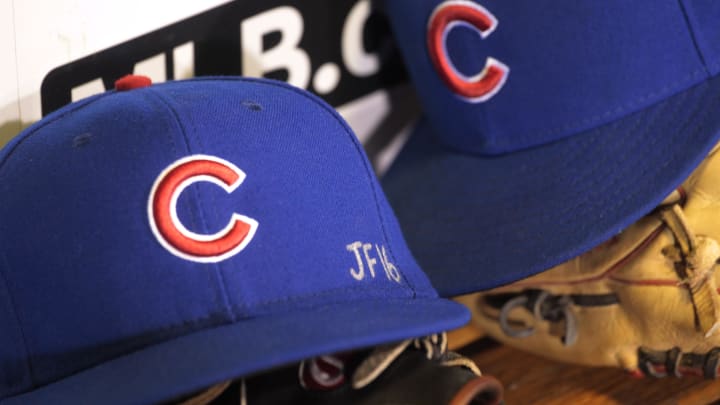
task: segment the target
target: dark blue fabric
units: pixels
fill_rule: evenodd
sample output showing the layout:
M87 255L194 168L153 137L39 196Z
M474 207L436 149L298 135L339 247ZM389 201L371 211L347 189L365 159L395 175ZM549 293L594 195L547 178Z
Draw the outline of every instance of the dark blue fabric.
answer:
M21 330L10 292L2 272L0 272L0 324L3 328L0 334L0 359L4 359L0 364L0 392L11 394L19 392L24 387L30 386L31 382L31 372L27 359L17 352L24 353L26 349ZM0 251L0 264L4 260L2 251Z
M468 321L466 309L440 299L406 248L397 224L358 141L341 118L317 97L279 82L245 79L215 78L162 84L125 92L110 92L62 109L25 131L0 152L0 246L0 314L1 328L0 371L9 378L0 382L0 399L21 393L16 403L45 403L48 398L79 403L93 403L109 380L128 391L126 399L146 403L145 392L174 394L212 382L332 350L437 332ZM195 263L169 253L153 235L148 218L148 199L154 181L171 163L194 154L212 155L235 164L248 176L231 194L208 182L195 183L178 198L178 218L192 232L211 235L224 227L234 212L259 221L253 240L238 254L218 263ZM206 351L204 339L189 338L159 364L141 354L145 349L204 331L235 346L222 360L222 347ZM162 389L152 388L155 379L130 384L122 383L134 369L103 366L101 372L76 373L134 352L135 363L164 376ZM346 246L358 241L372 245L375 278L366 263L364 279L354 279L349 269L357 267L356 256ZM386 249L387 258L400 272L399 282L386 276L375 246ZM189 355L206 374L176 369L170 359ZM47 385L37 397L33 389ZM397 308L386 312L377 309L384 306ZM67 385L81 391L63 391Z
M715 75L720 73L720 23L718 23L720 14L720 2L713 0L683 0L681 3L684 7L690 25L692 29L694 39L703 60L710 74Z
M716 77L720 38L720 7L711 0L657 0L588 2L523 0L517 1L485 0L477 2L426 0L396 0L386 3L392 26L424 110L425 116L383 180L383 186L396 213L412 251L443 297L492 288L535 274L593 248L650 211L691 172L720 137L720 78ZM447 53L456 68L468 76L492 56L510 68L505 84L492 98L473 104L453 93L432 65L427 48L428 20L440 3L480 4L498 20L495 30L484 38L466 25L457 25L446 35Z
M483 66L487 57L493 57L508 66L510 71L504 86L492 99L483 103L468 103L451 92L440 79L429 58L426 44L428 19L440 0L392 0L387 5L396 37L425 111L444 144L463 151L492 155L544 144L605 123L641 109L704 80L708 75L697 51L682 8L677 0L600 1L548 0L486 0L478 2L499 20L496 29L487 38L456 33L470 29L460 25L449 32L447 42L449 57L464 73L471 67ZM717 12L703 18L708 24L717 22Z
M383 186L400 222L407 241L418 261L442 296L450 296L496 287L538 273L599 245L647 213L685 179L716 142L720 131L720 77L640 112L559 142L498 157L482 158L445 149L435 141L435 134L426 120L421 121L409 142L383 180Z
M277 314L273 317L259 317L182 336L112 360L26 394L0 400L5 405L48 404L159 404L178 396L195 392L234 376L247 375L256 371L315 356L321 353L335 353L425 334L428 330L427 318L435 319L435 329L451 329L457 326L458 304L448 301L422 299L413 301L384 299L353 302L340 310L334 305L320 306L309 312L295 311ZM389 320L402 320L403 328L388 327ZM382 335L375 333L380 330L384 331Z

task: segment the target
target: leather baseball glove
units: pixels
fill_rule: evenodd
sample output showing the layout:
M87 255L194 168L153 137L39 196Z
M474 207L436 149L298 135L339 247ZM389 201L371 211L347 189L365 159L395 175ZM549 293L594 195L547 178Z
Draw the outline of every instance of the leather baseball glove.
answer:
M488 376L482 376L474 363L470 360L447 350L446 334L440 334L420 339L407 340L397 344L381 346L367 351L329 355L303 361L300 365L272 371L240 380L219 384L191 397L174 403L181 405L259 405L292 404L322 405L326 404L369 405L496 405L502 402L503 389L498 381Z
M511 346L560 361L599 366L619 366L638 376L695 375L716 379L720 373L720 298L718 290L720 274L716 271L720 254L720 153L717 146L680 187L652 212L602 245L589 252L537 275L504 287L458 298L472 309L474 324L495 338Z

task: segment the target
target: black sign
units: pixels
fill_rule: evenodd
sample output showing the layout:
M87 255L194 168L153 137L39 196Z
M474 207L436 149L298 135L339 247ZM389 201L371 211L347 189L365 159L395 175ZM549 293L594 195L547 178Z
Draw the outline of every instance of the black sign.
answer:
M381 14L372 10L370 0L318 0L298 2L287 0L244 0L226 4L56 68L46 75L41 86L42 112L45 115L71 102L73 89L101 78L105 89L110 89L118 78L133 72L138 63L160 55L164 56L166 80L175 79L176 49L191 44L195 76L222 75L243 75L260 76L284 80L315 92L331 104L337 106L383 87L388 87L404 79L404 71L391 39L388 24Z

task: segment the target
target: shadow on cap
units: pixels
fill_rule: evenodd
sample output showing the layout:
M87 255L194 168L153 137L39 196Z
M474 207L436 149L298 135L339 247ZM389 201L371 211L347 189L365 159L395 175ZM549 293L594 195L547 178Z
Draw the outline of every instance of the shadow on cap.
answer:
M535 274L593 248L650 211L690 173L718 140L720 129L720 47L720 3L709 0L627 2L615 0L599 3L567 1L476 1L402 0L387 2L387 12L424 109L424 116L382 182L397 215L412 251L441 295L454 295L496 287Z

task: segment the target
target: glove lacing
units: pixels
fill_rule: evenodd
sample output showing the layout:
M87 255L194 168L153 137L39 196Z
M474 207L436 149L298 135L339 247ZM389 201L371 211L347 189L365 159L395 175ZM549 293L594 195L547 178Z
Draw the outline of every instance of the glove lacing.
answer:
M720 299L718 295L714 272L720 258L720 246L716 240L706 236L694 234L688 225L687 220L680 205L676 203L662 209L661 214L662 219L674 236L675 245L664 248L663 253L675 262L675 268L682 283L687 287L691 297L696 317L697 327L708 338L720 330Z
M535 320L539 321L556 322L564 321L564 328L561 340L564 346L572 346L578 339L578 322L576 316L572 310L571 306L584 307L595 307L619 304L619 300L615 294L576 294L554 295L544 290L530 289L511 299L501 306L499 318L499 325L502 331L508 336L518 338L525 338L535 333L535 326L530 326L522 329L511 326L509 319L511 311L520 307L524 307L532 313Z
M411 347L420 350L424 350L428 360L437 360L440 365L450 367L465 367L477 376L481 376L481 372L473 361L456 353L447 350L447 333L440 333L421 338L405 340L399 343L378 346L362 361L355 371L352 377L352 387L357 390L367 386L377 379L403 352ZM207 404L224 392L230 386L231 380L211 387L195 396L180 403L179 405L200 405ZM247 405L245 381L243 378L240 382L240 405Z
M440 333L421 338L404 340L400 343L380 346L376 347L363 361L357 368L352 377L352 387L355 389L360 389L370 384L374 381L407 349L411 346L425 351L428 360L435 360L439 361L441 365L450 367L459 366L467 368L478 376L482 375L480 371L473 361L458 354L447 350L447 335L444 333Z
M663 248L662 253L674 262L681 284L686 286L690 294L696 318L696 328L709 338L720 330L720 300L714 275L715 270L720 260L720 245L716 240L706 236L695 234L690 228L682 208L685 197L683 189L678 189L665 199L657 211L674 238L676 244ZM522 329L512 327L508 319L511 311L519 307L527 307L537 320L554 322L565 320L565 329L562 341L565 346L571 346L577 340L577 320L570 306L587 306L610 305L618 302L614 294L592 296L578 295L552 295L545 290L528 291L506 302L501 308L499 320L501 330L508 336L520 338L527 337L533 334L535 330L533 326Z

